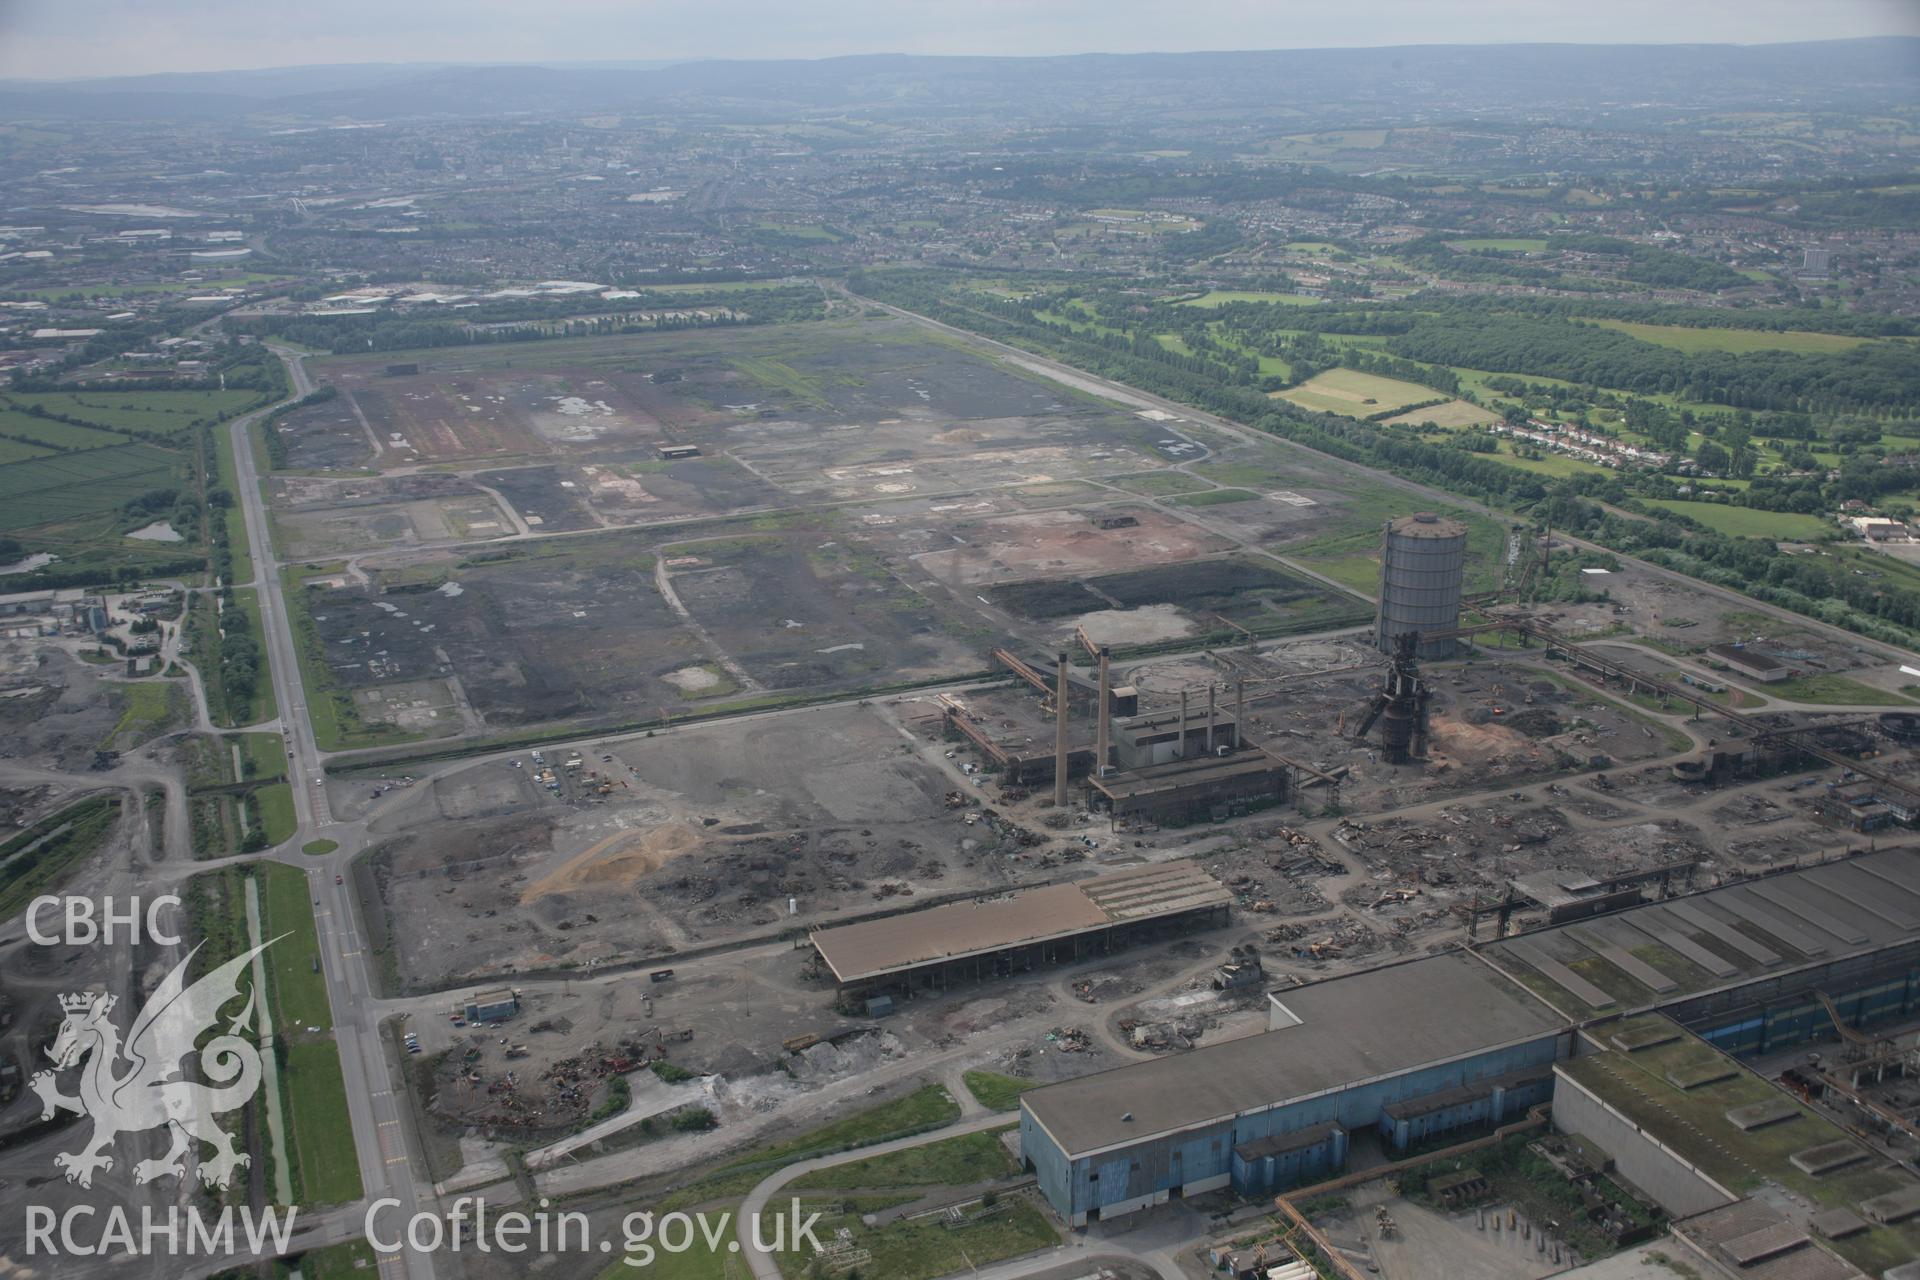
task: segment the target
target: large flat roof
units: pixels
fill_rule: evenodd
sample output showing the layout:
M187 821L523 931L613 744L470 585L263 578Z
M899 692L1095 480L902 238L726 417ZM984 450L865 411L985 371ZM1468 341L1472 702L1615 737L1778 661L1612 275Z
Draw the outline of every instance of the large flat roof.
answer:
M1883 1196L1915 1193L1920 1185L1911 1173L1885 1161L1825 1117L1660 1014L1644 1014L1599 1028L1591 1037L1605 1050L1557 1063L1554 1070L1657 1137L1676 1154L1735 1195L1746 1196L1774 1185L1818 1211L1844 1209L1870 1220L1859 1206ZM1839 1254L1876 1276L1888 1258L1920 1257L1920 1217L1890 1226L1869 1222L1868 1231L1828 1243ZM1741 1128L1742 1115L1763 1104L1775 1114L1771 1122ZM1810 1270L1753 1270L1744 1273L1773 1280L1818 1274ZM1824 1168L1806 1158L1816 1151L1838 1162Z
M1920 938L1920 851L1902 847L1772 876L1742 881L1687 896L1628 909L1483 945L1481 952L1575 1019L1660 1005L1715 988Z
M1544 1004L1472 956L1450 953L1382 967L1274 993L1271 999L1297 1020L1294 1025L1029 1091L1022 1105L1071 1158L1228 1120L1234 1116L1511 1043L1552 1036L1566 1025Z
M1183 859L1122 870L1076 882L1052 884L985 901L955 903L815 932L810 940L841 983L888 975L928 964L986 954L1010 947L1064 938L1091 930L1230 904L1233 896L1202 868Z

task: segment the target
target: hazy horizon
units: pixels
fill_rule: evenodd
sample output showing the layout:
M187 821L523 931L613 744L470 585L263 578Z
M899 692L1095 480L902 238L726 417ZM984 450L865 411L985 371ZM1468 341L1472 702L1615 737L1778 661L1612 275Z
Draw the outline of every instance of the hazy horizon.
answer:
M0 78L64 80L188 72L257 71L339 65L681 62L711 59L813 59L866 54L1033 56L1497 44L1764 44L1920 35L1920 6L1901 0L1842 0L1816 7L1788 0L1705 0L1678 7L1655 0L1622 0L1605 8L1543 7L1528 0L1479 0L1443 5L1414 0L1358 0L1335 7L1235 0L1200 0L1174 11L1147 0L1069 0L1037 6L1028 0L977 0L962 11L942 0L842 0L801 13L781 0L723 0L701 5L554 0L535 11L503 0L418 0L400 7L382 0L341 0L321 10L289 7L264 12L256 0L198 0L185 23L178 5L159 12L141 0L0 0Z

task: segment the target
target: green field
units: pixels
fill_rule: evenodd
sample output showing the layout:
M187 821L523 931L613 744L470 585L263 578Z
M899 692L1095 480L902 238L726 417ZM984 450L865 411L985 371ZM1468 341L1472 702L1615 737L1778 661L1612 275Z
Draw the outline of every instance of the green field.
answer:
M1441 393L1422 385L1337 367L1322 373L1294 388L1273 394L1308 410L1361 418L1403 409L1415 404L1440 398Z
M946 1125L959 1117L960 1109L943 1086L929 1085L894 1101L858 1113L845 1119L754 1153L740 1161L789 1163L817 1155L866 1145Z
M1354 552L1346 554L1334 555L1288 556L1320 574L1369 597L1377 596L1381 569L1378 553Z
M844 238L828 227L818 224L783 223L764 221L756 224L758 229L787 237L831 243L837 243Z
M292 838L298 828L290 786L282 781L265 786L251 793L250 803L257 806L260 825L270 846L276 846Z
M33 442L60 451L87 450L130 443L129 437L103 427L77 425L40 418L9 408L0 411L0 434L17 441Z
M1466 252L1489 250L1504 252L1539 252L1547 249L1547 241L1542 238L1514 237L1482 237L1448 241L1449 245L1456 250Z
M1384 420L1391 425L1422 426L1429 422L1443 430L1454 430L1491 424L1500 421L1500 415L1474 403L1456 399L1445 403L1412 410L1404 414Z
M269 780L283 778L286 773L286 750L283 737L274 733L249 733L236 736L242 748L245 777L239 780Z
M817 408L826 408L828 404L815 381L788 364L769 357L742 354L733 357L732 362L736 369L765 390L787 394L797 400Z
M314 970L312 962L318 955L317 933L313 917L308 876L299 869L275 863L254 863L254 873L260 880L263 937L286 936L267 951L277 1020L283 1022L281 1029L290 1033L297 1027L318 1026L322 1032L330 1030L332 1022L324 975Z
M126 284L72 285L10 291L9 296L43 300L62 299L77 295L88 298L158 293L209 293L287 277L258 273L246 273L233 276L189 281L156 281Z
M89 390L70 392L14 392L5 398L15 406L40 405L49 412L77 418L102 427L174 435L202 422L212 422L232 416L260 399L259 392L246 390L189 390L103 391Z
M1346 490L1347 503L1338 525L1304 540L1277 549L1285 558L1350 587L1370 599L1377 594L1380 568L1379 553L1382 526L1386 521L1409 513L1407 494L1382 486ZM1506 531L1496 520L1454 508L1436 507L1437 513L1464 522L1468 531L1466 591L1477 592L1497 588L1504 559ZM1225 479L1203 463L1201 470L1217 479Z
M1543 475L1560 478L1584 474L1610 475L1609 469L1564 454L1544 452L1538 457L1521 457L1512 452L1512 443L1502 439L1498 453L1489 456L1506 465Z
M1900 694L1881 690L1845 676L1829 674L1816 674L1763 684L1760 688L1769 696L1803 703L1841 705L1903 705L1913 701Z
M181 456L144 443L48 456L15 463L0 470L0 532L72 520L77 517L118 511L124 504L150 490L177 486Z
M1804 331L1776 331L1728 328L1701 328L1598 319L1597 324L1624 332L1638 339L1686 352L1713 351L1741 354L1763 351L1784 351L1794 353L1829 353L1849 350L1865 343L1871 339Z
M55 450L0 436L0 466L52 454Z
M120 719L102 742L102 748L120 751L129 750L160 735L171 727L185 709L185 692L177 684L151 680L120 683L109 685L109 696L114 706L121 711Z
M1832 531L1834 526L1817 516L1794 513L1780 513L1719 503L1664 499L1647 499L1647 504L1693 518L1706 527L1731 536L1758 537L1779 540L1813 539Z
M1234 302L1276 303L1286 305L1315 305L1320 299L1301 294L1273 292L1227 290L1214 290L1197 297L1183 300L1181 305L1211 308Z
M378 1274L376 1257L370 1243L363 1238L306 1252L297 1259L302 1280L352 1280Z
M293 1145L298 1192L303 1204L338 1204L356 1201L363 1193L338 1052L331 1036L300 1039L289 1045L283 1078L284 1094L291 1113L289 1142Z

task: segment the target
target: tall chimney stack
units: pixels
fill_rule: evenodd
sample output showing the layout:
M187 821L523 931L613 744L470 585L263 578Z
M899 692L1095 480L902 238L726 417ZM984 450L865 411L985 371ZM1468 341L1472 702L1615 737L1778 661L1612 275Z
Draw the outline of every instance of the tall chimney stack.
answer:
M1215 753L1215 733L1216 715L1215 686L1214 682L1210 681L1208 687L1206 731L1206 754L1210 757Z
M1188 690L1183 687L1180 694L1180 707L1178 731L1176 742L1176 753L1178 758L1185 759L1186 732L1189 719L1188 706Z
M1067 803L1068 759L1068 747L1067 726L1069 706L1068 667L1067 654L1063 651L1057 655L1056 721L1056 769L1054 800L1056 807L1065 807Z
M1110 678L1109 667L1110 653L1108 647L1102 646L1099 651L1099 677L1095 777L1103 776L1110 762Z
M1247 727L1245 715L1245 677L1242 673L1236 679L1236 707L1235 740L1234 744L1237 749L1243 746Z

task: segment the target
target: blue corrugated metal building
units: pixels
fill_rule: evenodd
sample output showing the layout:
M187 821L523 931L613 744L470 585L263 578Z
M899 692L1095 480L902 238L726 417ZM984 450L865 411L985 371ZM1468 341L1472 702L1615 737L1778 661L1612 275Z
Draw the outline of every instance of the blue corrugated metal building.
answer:
M1404 962L1273 994L1267 1032L1031 1091L1021 1100L1022 1155L1049 1201L1073 1226L1228 1186L1251 1197L1324 1179L1342 1170L1352 1140L1371 1127L1388 1151L1401 1151L1439 1135L1508 1122L1553 1096L1552 1064L1572 1050L1573 1027L1639 1009L1658 1010L1735 1056L1772 1051L1834 1035L1824 996L1851 1026L1871 1026L1920 1012L1920 852L1898 848L1785 872L1493 942L1480 949Z
M1857 1028L1878 1025L1920 1013L1920 852L1899 847L1741 881L1703 892L1632 908L1566 927L1541 930L1485 945L1480 952L1575 1020L1656 1009L1735 1057L1772 1053L1835 1036L1822 996L1832 1000L1842 1019Z

